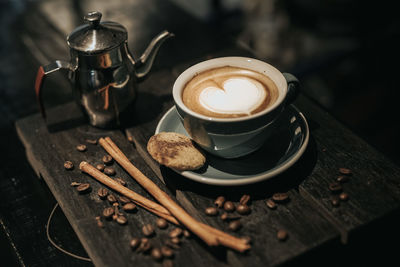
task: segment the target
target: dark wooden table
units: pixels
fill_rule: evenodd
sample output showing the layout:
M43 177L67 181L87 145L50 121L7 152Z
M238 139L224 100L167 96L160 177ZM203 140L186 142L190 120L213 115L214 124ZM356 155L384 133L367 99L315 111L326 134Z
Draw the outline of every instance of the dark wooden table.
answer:
M105 229L98 229L94 219L106 205L94 196L100 185L78 171L66 172L61 165L70 156L78 163L84 159L95 162L104 153L99 146L90 147L85 155L76 151L74 146L86 138L110 135L142 171L173 197L190 213L198 219L226 231L226 225L219 220L203 215L204 208L211 205L216 196L223 194L235 201L245 192L252 196L252 213L242 219L244 224L238 235L252 237L253 243L251 251L243 255L232 251L208 249L201 241L194 238L186 240L175 256L174 262L179 266L191 264L197 266L212 265L253 266L319 264L336 266L345 265L387 263L396 258L395 250L387 243L398 238L400 187L400 169L389 160L346 128L303 94L294 104L304 113L310 125L311 137L306 152L294 166L274 179L251 186L222 188L205 185L190 181L159 165L150 158L145 149L148 138L152 135L161 116L172 106L171 87L178 74L192 64L208 58L226 55L252 56L251 52L239 47L217 29L203 24L168 1L131 1L124 10L105 3L97 6L94 1L86 1L84 7L77 1L66 4L48 1L32 4L30 12L20 17L13 30L13 41L21 47L10 59L23 60L24 64L14 66L11 85L18 87L18 91L5 93L1 101L2 161L0 190L3 197L0 222L4 231L4 251L16 256L12 264L47 266L72 266L93 264L69 257L56 250L48 241L45 234L45 226L49 213L57 200L63 208L56 211L50 233L55 241L69 251L84 256L88 254L97 266L121 265L159 266L148 257L131 252L127 245L131 237L140 235L139 226L147 222L153 223L155 217L141 210L129 216L130 223L125 227L107 222ZM87 125L71 100L69 85L64 76L54 74L46 85L46 106L53 107L47 125L37 113L32 86L37 67L56 59L69 59L64 35L80 24L85 8L96 9L102 7L103 17L126 24L129 32L129 45L137 58L152 37L165 28L175 32L176 38L167 42L161 49L150 77L139 85L139 99L132 125L124 129L105 131L95 129ZM337 207L331 207L328 185L335 180L341 167L349 168L354 173L343 187L351 198ZM272 211L267 208L264 201L274 193L283 191L288 192L291 200ZM80 195L68 185L75 180L91 182L93 190L90 194ZM128 175L115 165L118 174L128 181L128 186L145 195L145 191L129 179ZM289 232L289 239L282 243L276 239L276 231L282 227ZM155 238L157 245L165 233L161 231ZM65 23L62 14L69 14L71 23ZM72 9L76 12L64 12Z

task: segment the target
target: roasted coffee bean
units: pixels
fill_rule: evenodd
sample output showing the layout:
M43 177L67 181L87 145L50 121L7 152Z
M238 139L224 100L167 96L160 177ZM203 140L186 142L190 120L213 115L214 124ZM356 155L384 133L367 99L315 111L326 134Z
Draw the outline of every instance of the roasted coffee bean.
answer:
M150 254L153 259L157 261L161 261L163 257L163 255L160 249L158 248L154 248L152 249Z
M116 219L117 223L121 225L123 225L127 223L127 218L123 215L118 215Z
M113 161L113 160L112 156L108 155L104 155L106 156L103 156L102 161L105 163L103 164L110 165Z
M191 237L191 233L187 230L185 230L187 229L183 230L183 234L186 238L190 238Z
M241 222L239 221L241 220L233 220L235 221L231 221L228 226L228 229L232 231L238 231L242 226Z
M108 207L104 209L103 212L103 216L108 219L112 217L114 214L114 208L112 207Z
M140 252L146 253L146 252L150 251L150 250L152 247L152 245L149 239L147 238L142 238L138 250Z
M74 167L73 163L70 161L65 161L64 164L64 168L68 170L72 170Z
M273 201L278 202L280 203L285 202L289 200L289 195L286 193L275 193L274 195L273 193L272 199Z
M218 214L218 209L215 207L207 207L205 210L205 214L209 216L214 216Z
M183 231L181 228L175 228L169 232L169 237L171 238L178 237L182 235Z
M215 205L219 208L221 208L223 205L225 201L225 197L223 196L219 196L214 202Z
M180 244L180 242L179 238L173 238L177 240L177 243L172 242L172 241L173 240L169 239L165 241L165 245L171 248L176 249L180 249L179 242Z
M133 144L134 140L132 136L128 136L127 139L131 144L132 142Z
M161 252L164 257L168 258L172 258L174 254L173 250L170 247L166 246L162 246L161 248Z
M350 169L346 168L339 168L339 173L346 175L352 175L352 171Z
M220 217L222 221L228 221L237 220L241 218L240 216L233 215L227 214L229 213L224 212Z
M169 259L165 259L162 263L162 266L165 267L173 267L173 261Z
M343 192L339 195L339 199L343 201L347 201L349 199L349 195L347 193Z
M87 150L87 149L86 145L82 144L80 144L76 146L76 148L79 152L83 152Z
M182 242L181 241L178 237L174 237L170 239L170 240L173 244L178 245Z
M87 139L84 141L90 144L95 145L97 144L97 140L95 139Z
M123 196L119 196L119 200L122 204L131 203L131 199L130 199L127 197Z
M111 176L115 175L116 173L114 169L115 168L109 167L105 167L104 169L104 173Z
M70 185L74 187L81 185L81 183L77 182L71 182L71 184Z
M239 204L236 208L236 210L239 214L244 215L246 215L250 213L251 211L251 210L247 205L243 204Z
M86 183L83 183L78 186L76 188L79 193L84 193L89 191L90 189L90 184Z
M339 176L338 176L336 180L336 181L340 183L344 183L348 181L349 180L349 176L343 175Z
M245 194L240 198L239 203L243 205L247 205L249 203L250 199L250 195Z
M100 198L101 199L105 199L107 197L108 193L108 189L106 188L99 188L98 192L97 193Z
M273 199L267 199L266 202L267 207L271 209L276 209L277 205Z
M137 208L135 204L130 202L131 203L127 203L122 206L122 209L127 212L131 212L136 210L136 208Z
M126 186L126 181L121 178L118 177L118 178L113 179L118 182L120 184L124 186Z
M130 247L134 250L136 250L139 246L141 242L141 239L137 238L132 238L129 245L130 245Z
M96 216L96 218L95 218L97 222L97 224L99 228L103 228L104 226L103 222L101 220L100 216Z
M288 238L288 234L286 230L280 229L279 231L278 229L277 236L278 240L283 241L284 241Z
M112 194L108 194L107 197L107 199L111 204L117 202L117 201L116 197Z
M342 187L339 183L335 182L333 182L329 184L329 190L334 193L340 192L342 191Z
M151 224L147 224L143 226L142 229L143 234L147 237L154 235L155 231L154 232L154 228Z
M223 206L224 210L228 212L231 212L235 210L235 206L233 202L231 201L226 201Z
M104 171L105 167L105 165L103 164L97 164L96 167L96 169L102 172Z
M168 223L165 219L161 218L159 218L156 220L156 224L158 228L163 229L167 228L168 227Z
M336 196L335 196L331 198L331 202L332 206L337 207L340 205L340 201L338 197Z

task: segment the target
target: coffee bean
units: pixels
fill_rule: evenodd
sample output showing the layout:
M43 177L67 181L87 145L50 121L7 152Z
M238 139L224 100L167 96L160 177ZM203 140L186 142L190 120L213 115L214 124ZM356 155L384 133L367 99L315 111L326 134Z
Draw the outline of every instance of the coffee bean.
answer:
M68 170L72 170L74 167L73 163L70 161L65 161L64 164L64 168Z
M143 226L142 229L143 234L148 237L154 235L155 231L154 232L154 228L151 224L147 224Z
M181 228L175 228L169 232L169 237L172 238L178 237L182 235L183 231Z
M335 196L331 198L331 202L332 206L337 207L340 205L340 201L338 197L336 196Z
M117 202L117 201L116 197L112 194L108 194L107 197L107 199L111 204Z
M104 209L103 212L103 216L108 219L112 217L114 214L114 208L112 207L108 207Z
M126 181L121 178L118 177L118 178L113 179L118 182L120 184L124 186L126 186Z
M207 207L205 210L205 214L209 216L214 216L218 214L218 209L215 207Z
M236 208L236 210L239 214L244 215L246 215L250 213L251 211L251 210L247 205L243 204L239 204Z
M161 250L158 248L154 248L152 249L150 254L153 259L157 261L161 261L163 257Z
M152 245L149 239L147 238L142 238L140 244L139 249L138 247L138 252L142 252L145 253L149 251L152 247Z
M141 242L141 239L137 238L132 238L129 244L132 249L135 250L138 248Z
M174 237L170 239L170 240L173 244L178 245L182 242L181 241L178 237Z
M336 181L340 183L344 183L348 181L349 180L349 176L343 175L339 176L338 176L336 180Z
M168 227L168 223L165 219L161 218L158 218L156 221L157 228L158 226L160 229L164 229Z
M78 186L76 188L79 193L84 193L89 191L90 189L90 184L86 183L83 183Z
M112 156L107 154L108 155L103 156L102 161L105 163L103 164L110 165L113 161L113 160Z
M222 221L228 221L237 220L241 218L240 216L230 215L228 213L224 212L220 217Z
M76 148L79 152L83 152L86 151L87 148L86 145L82 144L80 144L76 146Z
M336 193L342 191L342 187L339 183L335 182L333 182L329 184L329 190L334 193Z
M279 231L278 229L277 236L278 240L283 241L284 241L288 238L288 234L286 230L280 229Z
M95 218L97 222L97 226L100 228L103 228L104 226L103 222L101 220L100 216L96 216L96 218Z
M223 205L225 201L225 197L223 196L219 196L214 202L215 205L219 208L221 208Z
M180 242L179 238L174 238L174 239L178 240L173 242L171 241L173 240L169 239L165 241L165 245L169 247L174 249L178 249L180 248L179 244ZM176 242L178 243L173 243Z
M190 238L191 237L191 233L187 230L185 230L187 229L183 230L183 234L186 238Z
M239 203L243 205L247 205L249 203L250 199L250 195L245 194L240 198Z
M167 259L163 261L162 266L165 267L173 267L173 261L169 259Z
M131 203L131 199L130 199L127 197L123 196L119 196L119 200L122 204Z
M339 168L339 173L346 175L352 175L352 171L350 169L346 168Z
M102 172L104 171L105 167L105 165L103 164L97 164L96 167L96 169Z
M266 202L267 207L271 209L276 209L277 206L274 200L272 199L267 199Z
M168 258L172 258L174 256L174 252L173 251L170 247L166 246L162 246L161 248L161 252L164 257Z
M98 192L97 193L100 198L101 199L105 199L107 197L108 193L108 189L106 188L99 188Z
M285 202L289 200L289 195L286 193L275 193L274 195L273 193L272 200L276 202L281 203Z
M235 210L235 206L233 202L231 201L226 201L223 206L224 210L228 212L231 212Z
M104 169L104 173L111 176L115 175L116 172L115 172L114 168L110 167L105 167Z
M95 145L97 144L97 140L95 139L87 139L84 141L90 144Z
M235 221L231 221L228 226L228 229L232 231L238 231L242 226L241 222L239 221L241 220L233 220Z
M136 210L137 207L136 206L134 203L130 202L131 203L127 203L123 205L122 209L127 212L131 212Z
M77 182L71 182L71 184L70 185L74 187L81 185L81 183Z
M118 215L116 219L117 223L121 225L123 225L127 223L127 218L123 215Z
M339 195L339 199L343 201L347 201L349 199L349 195L347 193L343 192Z

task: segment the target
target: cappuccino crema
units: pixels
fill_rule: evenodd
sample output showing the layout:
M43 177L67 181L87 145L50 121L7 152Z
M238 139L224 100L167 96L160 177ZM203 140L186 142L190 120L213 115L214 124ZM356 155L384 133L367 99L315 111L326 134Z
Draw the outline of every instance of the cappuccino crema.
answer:
M195 76L186 84L182 94L183 103L190 109L205 116L220 118L230 118L241 117L255 114L264 110L274 103L278 97L278 90L274 82L267 76L255 71L237 67L225 66L204 71Z

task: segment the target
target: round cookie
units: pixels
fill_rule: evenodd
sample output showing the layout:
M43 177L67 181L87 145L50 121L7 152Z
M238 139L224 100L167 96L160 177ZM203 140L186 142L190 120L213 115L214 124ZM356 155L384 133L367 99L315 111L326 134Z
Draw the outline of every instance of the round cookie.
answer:
M166 166L180 171L187 170L193 170L198 169L204 165L206 159L203 153L197 148L195 146L190 138L184 135L178 133L170 132L162 132L155 135L150 138L147 145L147 149L150 154L155 160L161 164Z

